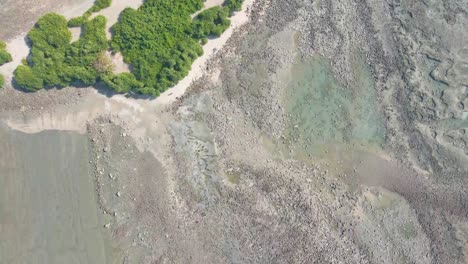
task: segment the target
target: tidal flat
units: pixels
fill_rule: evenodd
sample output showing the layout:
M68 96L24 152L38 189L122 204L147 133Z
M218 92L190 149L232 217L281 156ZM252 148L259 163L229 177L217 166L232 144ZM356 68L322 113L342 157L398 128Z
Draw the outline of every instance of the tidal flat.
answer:
M0 184L2 190L0 194L0 230L2 237L0 244L0 263L108 263L108 257L111 252L110 244L104 230L101 215L96 200L94 177L89 162L88 137L77 133L56 131L46 131L35 134L27 134L0 126Z

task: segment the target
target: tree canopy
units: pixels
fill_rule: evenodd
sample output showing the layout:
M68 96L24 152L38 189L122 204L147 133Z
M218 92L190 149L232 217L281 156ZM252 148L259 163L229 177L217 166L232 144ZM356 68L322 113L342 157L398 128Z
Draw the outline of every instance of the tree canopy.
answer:
M110 44L114 52L122 52L125 61L133 66L133 72L138 80L144 83L145 87L136 91L144 94L157 95L175 84L188 74L194 60L204 53L200 44L201 40L205 40L209 36L218 36L229 27L229 8L215 7L205 10L192 20L190 15L202 8L204 0L180 0L175 3L171 0L148 0L137 10L129 8L123 11L117 24L112 29L114 34Z
M25 65L19 66L14 73L17 84L22 87L28 90L35 91L47 87L60 87L69 85L77 81L87 85L95 84L99 78L98 72L94 67L94 63L100 54L108 48L105 32L105 28L106 20L104 16L99 16L84 24L82 35L78 41L71 43L71 34L67 27L67 21L63 16L52 13L41 17L34 27L28 34L28 38L31 44L31 49L30 58Z
M2 41L0 41L0 66L4 64L12 61L12 57L10 53L6 50L6 43L5 43ZM4 76L0 74L0 87L1 89L4 85L5 79L4 81Z
M0 66L4 64L12 61L12 59L11 54L7 52L6 48L6 44L2 41L0 41Z
M126 8L120 15L119 20L112 28L113 36L109 42L105 37L106 19L102 15L89 20L92 12L97 12L111 4L111 0L96 0L94 5L83 16L67 21L63 16L53 13L41 17L28 35L31 46L30 58L15 70L15 79L18 85L30 91L36 91L45 87L61 87L79 83L87 85L93 85L101 81L109 87L119 93L134 92L142 94L156 96L175 84L187 75L194 60L203 54L202 44L206 43L208 36L220 36L230 25L229 16L236 7L231 0L227 0L224 7L214 7L203 11L192 19L191 15L202 8L204 0L146 0L139 9ZM112 74L112 62L105 56L108 50L122 53L125 62L132 65L132 73ZM82 26L82 33L78 41L71 43L72 36L68 27ZM235 0L235 3L242 3L242 0Z

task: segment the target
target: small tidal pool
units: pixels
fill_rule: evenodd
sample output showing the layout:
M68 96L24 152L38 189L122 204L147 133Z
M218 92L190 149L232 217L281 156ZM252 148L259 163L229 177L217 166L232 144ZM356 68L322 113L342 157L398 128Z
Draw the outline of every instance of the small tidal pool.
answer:
M302 148L305 153L316 154L331 145L346 145L380 147L385 141L385 130L383 121L378 108L378 102L371 73L364 60L357 56L353 68L354 81L351 87L344 87L334 76L328 60L320 56L314 56L300 63L293 65L291 71L283 97L283 103L289 118L288 130L284 133L292 141L296 142L298 147Z

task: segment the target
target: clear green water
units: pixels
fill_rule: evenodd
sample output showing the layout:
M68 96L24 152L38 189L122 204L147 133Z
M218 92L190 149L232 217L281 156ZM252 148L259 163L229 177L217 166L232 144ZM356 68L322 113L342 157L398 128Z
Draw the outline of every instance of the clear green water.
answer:
M295 142L308 153L316 154L323 147L329 145L340 145L344 144L380 146L384 142L385 136L385 130L383 121L378 109L378 103L371 73L363 59L356 57L353 72L355 79L352 87L345 87L339 83L333 75L330 64L324 57L315 56L292 67L283 99L283 103L289 116L289 126L285 134L290 140Z

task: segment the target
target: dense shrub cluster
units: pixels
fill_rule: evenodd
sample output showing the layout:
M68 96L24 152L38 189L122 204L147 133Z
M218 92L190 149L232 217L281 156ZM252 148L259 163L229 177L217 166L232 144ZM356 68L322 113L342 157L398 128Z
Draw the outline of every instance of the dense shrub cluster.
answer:
M228 8L230 13L234 12L235 11L240 11L242 7L243 0L225 0L224 4L223 5Z
M190 15L199 10L203 5L204 0L182 0L175 2L171 0L148 0L137 10L128 8L122 12L118 23L113 26L114 35L111 42L112 49L116 52L122 52L126 62L132 64L136 78L145 84L144 88L138 89L139 94L158 95L187 75L194 60L204 52L199 42L206 43L206 37L211 35L218 36L230 25L229 16L229 9L218 7L211 8L202 12L192 21Z
M129 73L119 73L121 74L113 75L105 75L102 79L107 86L115 91L119 93L126 93L132 91L137 91L137 92L144 87L144 84L136 79L136 78L133 74Z
M214 36L219 37L230 25L230 20L228 19L229 11L227 8L222 8L218 6L205 10L195 17L192 28L192 34L195 38L202 39L208 36Z
M16 69L15 78L18 85L33 92L46 87L57 87L66 86L76 82L91 86L100 80L116 92L126 93L131 91L142 94L156 96L175 84L187 75L194 60L204 53L201 44L207 43L207 36L218 36L230 26L229 15L243 0L227 0L224 7L214 7L203 11L192 20L191 15L202 8L204 0L146 0L138 10L127 8L120 15L118 23L113 26L113 37L109 44L114 52L122 52L125 61L133 66L132 73L113 74L112 63L105 53L109 48L105 33L106 19L102 16L89 20L92 13L97 12L111 4L111 0L96 0L94 6L82 16L71 20L67 23L64 17L56 14L48 14L40 18L28 35L32 47L30 59ZM79 40L70 44L71 36L68 26L80 26L84 29Z
M137 10L129 8L123 11L117 24L112 27L114 35L110 44L114 51L122 53L126 62L132 64L136 77L145 84L145 89L139 89L142 94L157 95L175 83L187 74L194 59L202 54L202 49L195 39L191 37L192 23L190 15L200 9L203 5L203 0L182 0L178 1L166 0L148 0Z
M105 32L105 28L106 20L103 16L99 16L84 24L82 36L78 41L71 43L71 34L67 27L67 22L65 18L57 14L51 14L46 15L39 19L34 28L27 34L32 47L30 57L26 65L19 66L15 71L15 79L18 85L28 90L35 91L47 87L58 87L65 86L77 81L87 85L95 84L99 78L98 70L94 67L96 59L107 49L107 42Z
M88 17L84 15L82 16L76 17L69 20L68 23L68 27L72 28L73 27L80 27L87 21L89 17Z
M4 64L12 61L12 57L11 56L6 50L6 44L2 41L0 41L0 66ZM4 76L0 74L0 87L1 89L4 85L5 79L4 81Z
M6 50L6 44L2 41L0 41L0 66L4 64L12 61L12 57L11 56Z

